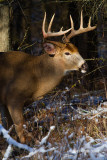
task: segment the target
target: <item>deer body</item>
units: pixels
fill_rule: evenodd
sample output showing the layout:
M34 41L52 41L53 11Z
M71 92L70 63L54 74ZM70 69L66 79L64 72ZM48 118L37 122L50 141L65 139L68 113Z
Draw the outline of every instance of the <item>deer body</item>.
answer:
M54 41L48 41L42 45L44 49L42 56L36 56L27 54L23 52L15 51L13 51L5 53L1 53L0 56L0 107L2 118L2 119L4 126L9 125L10 119L12 120L15 125L16 131L21 142L25 144L25 137L23 129L24 120L23 115L23 107L26 102L30 100L36 101L34 100L40 99L47 93L53 89L56 85L58 85L61 80L66 73L68 71L77 70L81 70L81 72L86 72L87 66L84 59L79 54L78 50L73 44L69 43L68 42L70 37L68 34L69 38L65 37L64 42L65 42L67 38L67 43L62 43ZM48 28L48 32L46 34L44 26L45 25L46 13L45 15L42 30L43 30L43 34L45 38L49 36L56 36L57 32L53 33L50 32L53 19L53 17L51 21ZM66 33L72 29L65 31L60 30L57 35L61 35ZM93 29L96 27L92 28L89 24L88 31ZM77 36L77 33L73 27L73 37L75 31ZM85 28L85 33L87 29L88 28ZM72 32L69 34L72 35ZM7 120L4 118L7 117ZM83 29L82 27L82 31L83 33ZM79 33L80 35L80 31L79 29ZM73 21L72 24L73 26ZM7 122L8 119L8 124Z
M66 46L63 50L57 47L56 52L59 52L53 57L50 56L46 53L40 56L35 56L27 54L23 52L14 51L5 53L1 55L0 56L0 83L1 81L0 86L2 94L0 95L3 103L6 103L6 100L9 101L8 99L9 95L14 95L10 97L14 97L17 93L21 95L22 91L23 93L23 97L26 98L30 97L34 99L32 100L40 99L40 98L51 90L60 82L66 71L73 70L78 70L85 61L83 59L75 48L75 53L73 53L73 47L71 52ZM65 54L66 52L70 52L75 55L66 55ZM64 59L66 58L64 56L68 57L68 59ZM73 60L73 56L74 56L75 60ZM70 56L72 56L71 59L70 61ZM61 50L63 51L61 53L60 49ZM80 65L79 67L79 63L81 63Z

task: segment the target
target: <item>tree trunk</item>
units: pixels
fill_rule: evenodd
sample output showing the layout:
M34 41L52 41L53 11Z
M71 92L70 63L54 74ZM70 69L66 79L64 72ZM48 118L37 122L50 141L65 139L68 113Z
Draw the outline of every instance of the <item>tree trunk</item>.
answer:
M9 50L10 48L9 33L9 9L8 5L4 4L0 4L0 52L4 52Z

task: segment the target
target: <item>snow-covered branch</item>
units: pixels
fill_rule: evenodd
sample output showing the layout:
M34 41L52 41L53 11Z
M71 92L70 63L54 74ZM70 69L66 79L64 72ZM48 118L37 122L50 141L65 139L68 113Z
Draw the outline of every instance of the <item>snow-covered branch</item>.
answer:
M43 138L40 143L39 149L29 147L28 145L24 144L22 144L16 141L9 135L7 130L3 128L3 127L0 123L0 135L1 133L6 140L9 145L4 155L4 156L3 160L7 160L7 158L8 158L10 154L12 149L12 145L17 147L28 151L29 153L30 151L29 155L23 157L23 158L21 159L30 157L32 156L39 152L42 153L43 153L54 150L57 148L53 148L55 147L46 150L44 146L40 146L43 145L45 143L46 143L47 140L51 132L55 127L56 126L51 126L49 131L46 137Z
M10 135L9 135L7 130L3 128L3 127L0 123L0 134L3 134L3 136L6 140L9 145L13 145L19 148L24 149L30 152L31 152L35 149L33 148L32 148L25 144L22 144L13 139Z

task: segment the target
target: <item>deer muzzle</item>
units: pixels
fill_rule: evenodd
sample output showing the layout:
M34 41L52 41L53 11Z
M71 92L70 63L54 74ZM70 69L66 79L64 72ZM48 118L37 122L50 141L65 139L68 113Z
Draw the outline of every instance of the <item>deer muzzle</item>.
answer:
M88 68L88 66L86 62L84 64L83 63L80 69L80 70L82 73L86 73L86 72Z

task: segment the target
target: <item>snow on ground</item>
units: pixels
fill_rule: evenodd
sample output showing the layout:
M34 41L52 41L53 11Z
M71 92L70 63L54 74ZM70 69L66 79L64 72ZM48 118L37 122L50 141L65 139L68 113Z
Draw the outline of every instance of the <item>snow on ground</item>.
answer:
M70 160L77 160L77 159L79 160L88 158L86 159L89 160L107 160L107 138L101 139L103 140L99 139L96 140L91 137L87 135L86 138L84 135L82 138L78 139L77 140L73 148L69 147L69 150L63 155L62 159L65 160L70 159L68 160L72 159ZM87 137L89 140L89 142L86 141ZM72 141L71 143L73 143Z

